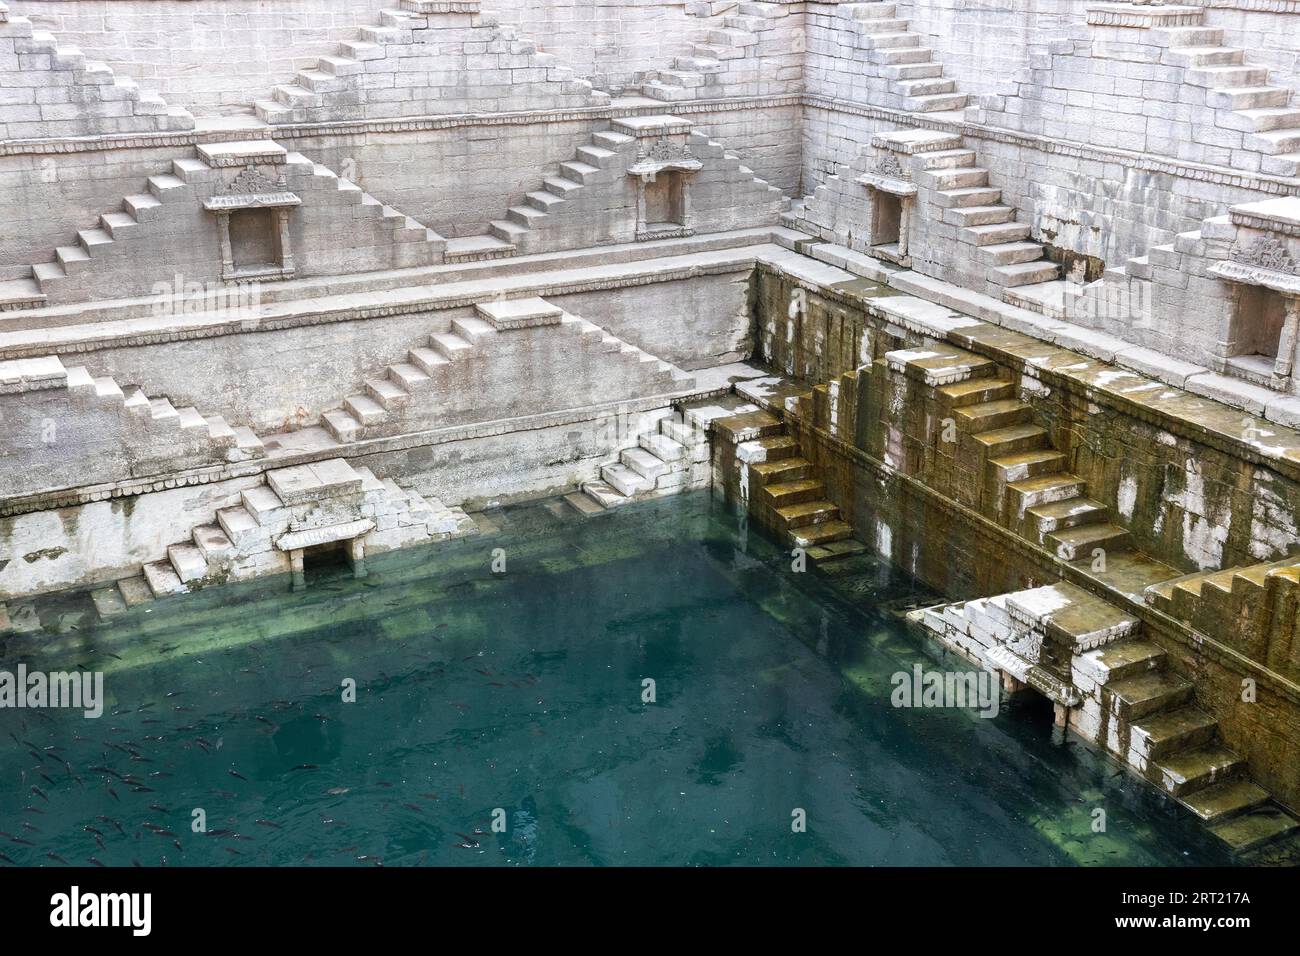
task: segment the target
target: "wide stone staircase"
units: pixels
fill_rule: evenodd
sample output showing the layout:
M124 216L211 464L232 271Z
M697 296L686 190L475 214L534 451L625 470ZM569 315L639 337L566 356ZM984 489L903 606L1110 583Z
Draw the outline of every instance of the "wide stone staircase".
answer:
M467 112L472 107L500 106L500 89L517 81L511 73L536 77L528 81L544 92L549 108L608 105L609 94L592 90L591 84L557 62L552 54L537 52L535 42L521 38L514 28L499 24L493 16L480 13L479 0L401 0L397 7L381 10L379 25L359 27L356 38L339 44L335 54L320 58L314 66L298 72L295 82L274 87L272 98L255 102L257 117L273 125L419 115L436 112ZM473 82L475 71L466 71L466 60L491 58L497 67L479 71L480 85ZM410 85L404 96L394 77L424 80Z
M967 106L969 95L957 91L955 80L943 76L944 66L934 58L934 50L923 45L921 37L910 30L910 22L896 16L896 4L888 2L840 4L838 14L851 20L857 48L867 51L869 60L890 82L888 105L911 112L930 113L947 113L963 110Z
M537 297L477 303L474 317L452 319L450 331L431 334L425 344L409 350L404 361L387 366L383 374L365 381L365 390L345 398L341 407L324 412L321 423L334 438L344 443L387 434L398 425L390 420L394 414L420 400L422 393L448 394L456 388L457 375L482 352L488 355L501 344L501 336L520 330L553 327L561 339L548 347L575 354L586 353L593 365L617 364L642 393L667 394L689 391L695 381L689 374L606 332L598 326Z
M1271 800L1269 793L1249 779L1245 761L1220 740L1217 721L1194 702L1194 685L1169 669L1165 651L1142 637L1140 621L1096 595L1066 582L928 609L913 618L927 630L961 654L1032 687L1068 709L1068 726L1189 809L1232 849L1241 852L1254 850L1297 832L1300 821Z

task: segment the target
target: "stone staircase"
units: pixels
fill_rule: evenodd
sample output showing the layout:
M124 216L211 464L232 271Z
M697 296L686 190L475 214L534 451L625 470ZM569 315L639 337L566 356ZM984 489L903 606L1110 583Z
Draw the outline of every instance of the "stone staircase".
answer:
M1036 545L1045 546L1066 562L1088 558L1099 548L1109 557L1130 547L1129 532L1110 521L1108 506L1086 496L1086 482L1067 470L1067 457L1053 447L1046 429L1033 423L1031 406L1017 397L1015 385L995 362L945 344L888 352L881 361L892 371L931 387L941 411L951 415L958 434L958 451L971 468L983 470L990 499L983 503L986 513L997 514L1000 522Z
M177 408L164 396L150 397L138 386L121 387L111 376L95 376L82 366L65 367L57 356L0 361L0 387L7 391L36 387L43 389L66 388L70 402L80 407L98 406L119 412L125 419L142 421L157 431L150 435L149 444L153 450L150 457L174 451L177 456L185 455L184 448L205 460L235 462L264 457L265 451L262 443L247 426L230 426L221 415L205 416L192 406ZM139 465L144 465L147 459L142 450Z
M584 514L592 514L640 500L708 486L711 482L710 448L706 432L707 410L716 406L711 403L695 403L676 410L667 410L650 420L650 429L636 436L637 445L620 451L618 458L600 467L600 479L583 482L580 491L565 496L567 501Z
M888 106L919 113L946 113L964 110L968 103L969 95L957 92L955 80L943 78L944 66L934 59L934 51L922 45L922 37L910 31L909 21L896 17L896 4L887 2L841 4L838 8L839 14L851 20L857 48L868 52L868 59L890 83Z
M710 95L724 82L729 61L753 56L759 42L758 34L773 29L770 17L783 13L779 3L753 2L729 3L688 4L686 13L710 19L709 24L697 33L688 55L674 57L673 68L649 73L641 87L642 95L664 101L684 101Z
M454 378L475 355L499 347L501 337L515 330L553 326L573 352L587 352L595 361L619 363L646 390L665 394L692 389L694 379L681 370L613 336L597 326L537 297L480 303L475 306L476 317L452 319L450 331L431 335L426 344L409 350L405 361L388 366L384 375L366 381L364 391L345 398L341 408L325 411L321 424L337 440L345 443L390 433L391 414L418 401L423 392L445 393L455 387Z
M143 564L141 574L92 592L92 599L102 618L153 600L215 584L291 571L289 548L302 545L295 535L311 544L362 537L368 554L474 533L474 524L463 511L400 488L390 479L379 481L367 467L353 466L342 458L268 471L264 482L241 492L238 501L216 510L213 521L193 528L190 540L168 546L165 558Z
M1292 91L1288 87L1269 84L1269 69L1246 64L1247 50L1225 46L1223 29L1204 26L1204 7L1174 4L1140 8L1110 3L1089 11L1089 22L1125 34L1132 28L1142 29L1141 42L1161 48L1160 63L1183 69L1183 83L1204 89L1204 104L1214 112L1214 123L1223 130L1241 134L1243 148L1261 153L1261 172L1288 177L1300 176L1300 108L1292 105ZM1116 11L1122 11L1123 20L1116 22Z
M347 179L297 153L289 153L271 141L198 145L193 156L172 161L170 172L149 176L145 191L126 196L120 209L101 215L96 225L77 231L75 243L56 248L53 260L32 266L32 277L0 283L0 312L110 294L116 296L149 290L141 279L140 240L155 236L164 244L169 233L191 230L196 209L223 186L222 170L241 158L267 158L287 177L287 185L304 199L325 205L359 207L347 218L370 221L402 251L393 265L417 266L440 261L446 242L441 236L404 214L370 196ZM110 290L108 278L100 273L115 269L121 277L135 276L135 283ZM205 259L216 260L203 249Z
M992 292L1010 300L1020 287L1038 287L1060 279L1060 266L1047 259L1043 245L1030 239L1031 226L1017 221L1018 209L1003 202L1001 189L990 185L990 170L979 165L975 151L966 147L962 135L924 129L881 134L872 139L872 153L865 149L852 164L841 165L783 218L784 224L831 241L854 243L854 237L837 230L837 211L847 202L862 203L862 190L857 177L870 171L871 162L891 157L921 189L918 201L927 207L922 213L955 228L957 245L954 257L959 265L973 264L972 286L977 288L981 276ZM862 247L861 251L897 260L900 255L896 245ZM936 273L949 276L952 271L936 256Z
M727 178L740 188L734 204L741 205L747 192L750 204L770 203L775 213L787 202L779 189L758 177L720 143L690 129L690 121L671 115L631 117L613 120L608 129L592 133L589 143L578 147L573 159L560 163L552 173L543 177L541 189L526 193L522 203L509 207L504 218L490 222L487 234L448 239L445 253L446 261L468 261L500 258L558 248L572 248L635 238L610 232L627 224L609 222L607 203L610 190L621 190L631 167L638 159L641 145L649 134L684 135L693 156L702 161L721 165Z
M1271 800L1269 793L1248 779L1245 762L1219 740L1217 720L1193 703L1194 686L1168 669L1165 651L1142 637L1140 621L1093 594L1063 581L1047 586L929 609L916 618L926 629L966 657L1040 691L1068 711L1068 726L1188 808L1234 851L1248 852L1295 833L1300 822Z
M43 109L39 118L11 115L0 104L0 138L6 139L191 130L194 126L193 116L182 107L170 106L156 93L142 91L133 79L117 76L107 64L88 59L77 46L61 43L49 32L35 29L29 18L13 15L5 4L0 3L0 64L15 63L15 67L0 65L0 86L11 89L29 87L39 91L41 98L33 101L47 107L65 106L76 107L75 114L64 119L50 118Z
M515 82L511 72L541 73L536 82L552 108L608 105L609 94L593 91L590 82L577 78L570 68L559 65L553 55L537 52L535 43L522 39L513 27L499 25L494 16L480 14L478 0L402 0L397 7L381 11L379 25L360 27L356 39L340 43L335 54L320 58L314 66L299 72L294 83L274 87L272 99L255 102L257 117L270 124L289 124L421 115L439 112L495 111L503 106L492 90ZM474 83L466 90L466 59L491 57L499 67L482 71L481 97L473 99ZM411 84L403 97L395 76L420 77L425 82ZM472 33L474 46L483 48L472 53L465 37Z

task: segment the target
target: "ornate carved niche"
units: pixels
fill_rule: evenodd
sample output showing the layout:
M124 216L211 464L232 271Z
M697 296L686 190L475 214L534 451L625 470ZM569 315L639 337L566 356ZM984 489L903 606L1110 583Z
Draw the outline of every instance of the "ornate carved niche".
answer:
M917 190L908 171L895 153L886 150L881 152L874 166L858 178L858 182L867 188L869 200L869 236L872 255L903 265L909 265L909 222Z
M1294 250L1300 246L1300 200L1286 199L1247 204L1232 208L1229 220L1239 228L1228 259L1218 263L1209 271L1236 286L1223 357L1226 372L1260 384L1288 391L1294 390L1297 349L1300 344L1300 270Z
M296 272L289 225L291 212L302 200L287 188L283 179L275 179L253 166L243 168L225 190L205 200L204 207L217 216L223 279L229 281L256 279L291 279Z
M635 235L636 241L687 236L694 234L690 192L692 175L702 168L702 163L693 156L688 143L661 138L640 147L636 162L628 168L628 174L637 178L637 221Z

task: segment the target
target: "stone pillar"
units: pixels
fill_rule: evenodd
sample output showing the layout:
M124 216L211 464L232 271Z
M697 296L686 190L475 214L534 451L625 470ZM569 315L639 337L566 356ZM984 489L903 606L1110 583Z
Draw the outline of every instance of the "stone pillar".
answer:
M291 567L292 579L292 590L295 591L305 590L306 586L304 567L304 550L300 548L291 550L289 554Z
M367 574L364 560L365 546L361 537L357 537L350 540L347 545L349 557L355 578L364 578Z
M906 258L909 253L910 220L914 203L914 196L902 196L900 200L900 219L898 245L900 258Z
M1293 372L1298 333L1300 329L1300 297L1288 296L1286 300L1286 310L1279 338L1276 358L1273 373L1275 387L1288 390Z

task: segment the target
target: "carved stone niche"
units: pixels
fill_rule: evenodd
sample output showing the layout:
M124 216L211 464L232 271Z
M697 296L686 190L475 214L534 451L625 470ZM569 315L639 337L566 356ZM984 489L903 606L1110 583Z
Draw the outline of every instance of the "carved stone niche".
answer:
M874 166L856 180L868 190L868 224L870 251L871 255L906 266L910 265L909 248L909 222L917 190L908 171L895 153L885 150L880 153Z
M702 168L702 163L693 156L687 142L664 137L641 145L636 162L628 168L628 174L637 178L637 221L635 235L637 241L688 236L694 233L691 206L690 188L692 175Z
M1233 206L1229 219L1238 231L1229 258L1211 267L1211 273L1234 284L1233 307L1221 353L1225 372L1252 382L1285 391L1294 391L1297 348L1300 343L1300 265L1296 264L1300 246L1300 199L1292 197Z
M225 190L207 199L203 206L217 216L223 281L292 278L296 272L290 232L290 216L293 208L301 204L299 197L287 189L283 179L276 179L254 166L243 168Z

